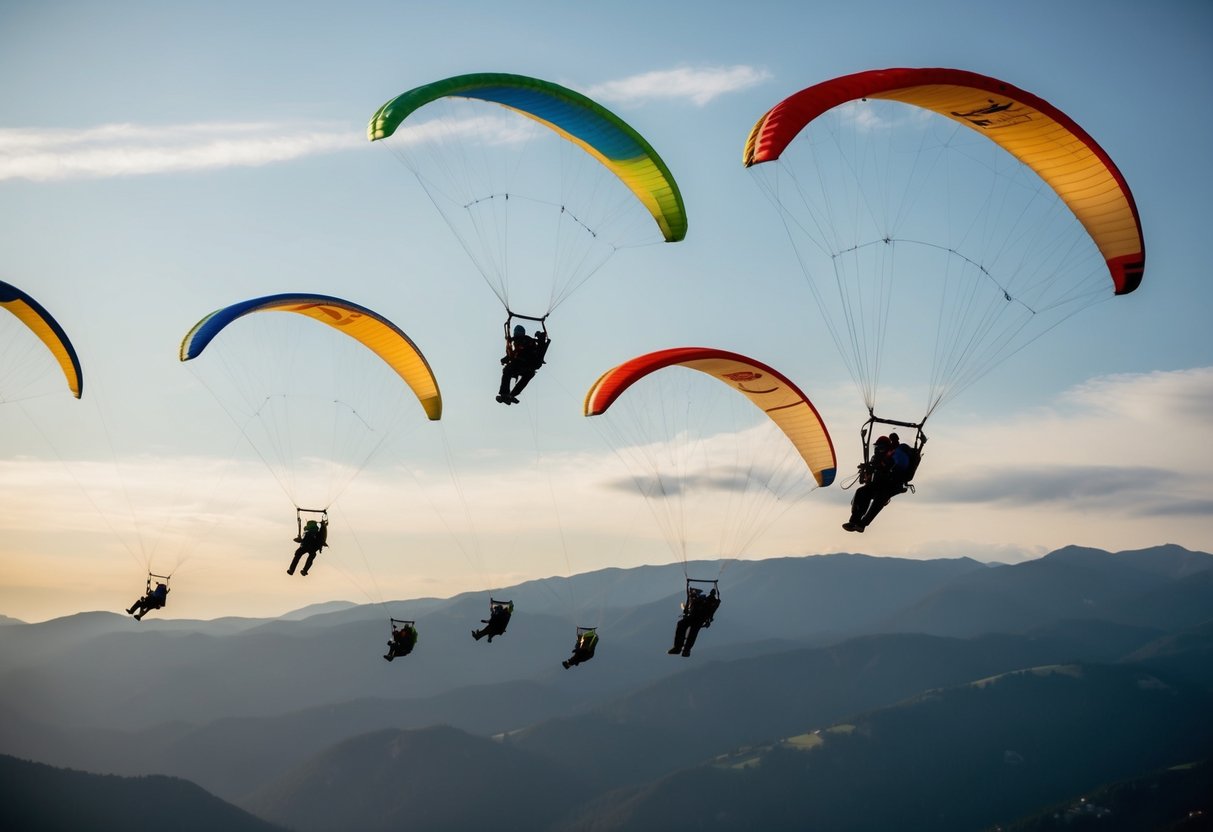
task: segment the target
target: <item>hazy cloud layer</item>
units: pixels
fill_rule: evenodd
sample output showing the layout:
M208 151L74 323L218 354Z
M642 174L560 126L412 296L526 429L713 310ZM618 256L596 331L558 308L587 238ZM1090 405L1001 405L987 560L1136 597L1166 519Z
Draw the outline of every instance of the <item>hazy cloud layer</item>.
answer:
M981 435L970 432L950 440L938 455L949 471L919 496L925 502L1040 508L1088 512L1096 510L1126 516L1207 517L1213 504L1213 449L1196 441L1199 427L1213 407L1213 368L1096 378L1067 392L1051 407L1030 411L1005 424L983 426ZM930 455L923 474L931 472Z
M588 96L605 103L632 105L668 100L688 100L698 106L704 106L719 96L750 88L771 78L771 74L765 70L743 65L722 67L682 68L649 72L593 86L584 91Z
M613 490L631 493L639 492L651 499L681 498L687 495L706 494L714 492L740 494L760 492L766 490L763 484L771 481L773 477L767 473L734 467L729 467L716 472L688 473L666 476L641 474L629 479L619 479L607 484Z
M0 180L20 178L37 181L141 175L259 166L347 149L366 144L362 133L336 125L286 125L279 123L202 123L164 126L113 124L81 129L0 128Z
M1213 400L1213 367L1095 379L1056 398L1049 406L1014 413L999 421L957 417L934 430L915 493L898 497L862 537L841 530L851 492L832 485L777 504L744 550L754 557L846 551L917 557L968 557L1013 563L1073 543L1117 551L1171 542L1209 552L1213 499L1213 448L1199 440ZM334 507L332 547L308 582L269 581L259 590L258 611L281 611L338 597L361 601L434 595L604 567L670 562L680 558L682 545L696 558L725 550L711 520L734 511L732 490L699 490L694 499L643 499L625 461L612 451L545 454L541 463L492 461L499 449L471 454L455 476L442 465L418 471L414 463L365 470ZM295 516L259 461L144 457L122 461L124 489L116 488L113 465L74 462L15 458L0 464L0 497L8 508L0 527L9 549L7 587L21 587L22 606L11 605L4 612L32 619L94 606L111 609L143 584L142 548L192 587L178 596L175 615L206 617L251 612L243 581L250 574L283 573L293 550ZM681 484L735 484L734 471L690 466ZM854 466L856 441L835 427L840 466Z
M1002 503L1010 505L1027 506L1044 503L1055 504L1059 501L1101 503L1113 500L1120 502L1129 494L1157 491L1172 476L1170 472L1155 468L1074 465L1051 467L1026 467L998 472L983 471L978 475L957 477L932 487L928 499L962 503Z

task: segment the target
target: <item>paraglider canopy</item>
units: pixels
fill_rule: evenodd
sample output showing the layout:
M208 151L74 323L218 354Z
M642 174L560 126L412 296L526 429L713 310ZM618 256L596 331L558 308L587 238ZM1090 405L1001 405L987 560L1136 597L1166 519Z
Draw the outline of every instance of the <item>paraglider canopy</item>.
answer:
M653 216L668 243L685 238L687 227L682 197L666 165L643 137L620 118L588 97L554 83L520 75L501 73L476 73L449 78L412 89L388 101L376 112L368 126L368 140L375 141L391 136L405 119L425 105L445 97L471 98L498 104L547 127L580 147L619 177Z
M712 348L688 347L663 350L637 357L604 373L587 392L583 407L585 416L601 415L635 382L659 370L673 366L680 366L707 374L734 388L768 416L784 433L802 457L820 486L832 484L836 471L836 462L832 442L819 413L804 393L792 382L780 373L766 365L739 354Z
M65 331L46 309L26 293L8 283L0 281L0 305L13 315L33 333L51 353L64 375L69 389L75 398L81 398L83 387L82 374L78 356ZM0 397L7 392L0 388Z
M325 516L326 511L395 433L395 428L413 422L406 417L418 403L429 421L441 419L442 397L433 370L417 346L397 325L375 310L335 296L309 293L282 293L234 303L203 317L185 334L178 353L232 419L295 506L298 520Z
M656 351L628 360L602 374L588 390L582 408L627 467L637 491L643 497L671 550L688 570L691 558L708 557L725 562L746 553L756 540L816 488L832 484L837 468L832 441L820 414L799 387L779 371L749 357L715 348L684 347Z
M303 293L288 293L257 298L237 303L211 313L195 324L183 339L178 354L182 362L197 358L223 329L240 318L250 314L275 311L292 313L310 318L334 329L359 342L381 358L415 393L430 420L441 418L442 401L435 378L429 364L411 339L391 321L366 307L333 296Z
M508 73L476 73L444 79L413 88L386 102L368 124L368 139L388 148L413 174L507 312L522 309L537 317L551 312L607 263L620 249L684 239L688 222L680 191L667 166L647 140L629 124L587 96L546 80Z
M918 418L904 422L919 429L933 411L1024 346L1083 309L1108 298L1133 292L1141 283L1145 262L1141 220L1126 180L1108 153L1069 115L1040 97L1000 80L967 71L943 68L894 68L855 73L814 84L777 103L757 120L744 145L743 162L777 209L825 325L862 394L870 416L879 421L878 392L884 379L897 378L899 389L925 384L926 403Z
M1033 169L1060 197L1081 221L1105 256L1116 294L1127 294L1139 286L1144 268L1144 244L1136 204L1122 174L1104 149L1068 115L1039 97L999 80L968 71L942 68L905 68L859 72L810 87L780 102L757 121L746 142L743 161L747 167L776 159L809 122L836 106L859 99L888 99L929 110L983 134Z

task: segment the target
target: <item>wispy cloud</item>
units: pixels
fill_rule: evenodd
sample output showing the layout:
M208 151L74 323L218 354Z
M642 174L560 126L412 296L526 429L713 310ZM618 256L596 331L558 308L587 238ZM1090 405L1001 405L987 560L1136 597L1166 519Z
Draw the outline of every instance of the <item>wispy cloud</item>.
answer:
M257 123L207 123L157 126L126 124L113 124L81 129L0 128L0 180L19 179L41 181L175 173L235 167L262 166L346 149L365 144L365 137L358 131L336 125L292 125Z
M488 146L505 146L521 144L531 139L539 128L537 123L521 118L502 115L453 115L448 112L441 117L407 124L397 131L390 140L396 148L420 148L428 146L444 147L458 142L482 144ZM450 109L459 109L466 114L471 112L467 105L457 102Z
M772 473L745 469L735 466L726 466L718 472L690 473L681 472L672 476L648 475L638 475L630 479L619 479L607 484L607 488L630 493L639 492L649 499L661 500L668 499L682 499L691 494L700 499L709 494L745 494L767 490L765 484L777 479ZM779 494L773 492L772 499L777 499Z
M584 91L592 98L609 103L632 105L664 100L689 100L698 106L704 106L719 96L750 88L773 77L768 71L745 65L735 65L725 67L681 68L649 72L593 86Z
M1158 468L1133 466L1119 467L1104 465L1071 465L1051 467L1028 466L953 478L933 489L926 499L958 503L1002 504L1020 506L1055 505L1062 501L1077 505L1112 507L1112 503L1122 503L1127 496L1137 499L1146 494L1155 494L1176 478L1174 472Z
M892 106L888 105L876 107L866 99L846 102L836 109L839 120L851 129L861 133L869 133L879 131L888 131L896 128L909 126L918 129L933 118L934 114L929 111L902 105Z

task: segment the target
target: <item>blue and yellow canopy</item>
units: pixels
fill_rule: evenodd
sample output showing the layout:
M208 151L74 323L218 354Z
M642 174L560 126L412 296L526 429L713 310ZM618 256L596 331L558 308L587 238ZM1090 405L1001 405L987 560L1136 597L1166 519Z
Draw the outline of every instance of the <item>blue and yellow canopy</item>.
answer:
M187 361L200 356L207 346L226 326L246 315L270 311L287 312L304 316L330 327L359 342L381 358L414 392L430 420L441 418L442 400L435 377L426 359L408 336L389 320L367 308L339 298L317 294L289 293L269 296L239 302L209 314L192 327L183 340L179 352L180 361Z
M0 304L24 324L42 341L58 363L65 376L69 389L76 398L81 398L83 386L81 367L75 350L63 329L45 309L31 297L10 284L0 281Z

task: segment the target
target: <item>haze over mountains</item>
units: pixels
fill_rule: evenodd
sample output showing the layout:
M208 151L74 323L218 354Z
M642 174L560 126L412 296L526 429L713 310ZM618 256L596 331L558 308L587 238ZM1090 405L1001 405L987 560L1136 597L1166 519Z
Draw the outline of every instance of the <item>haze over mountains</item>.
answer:
M109 806L140 789L161 789L155 804L170 817L184 796L177 783L188 780L228 803L244 822L294 829L681 829L979 829L1030 818L1102 786L1152 777L1184 765L1186 788L1209 781L1213 723L1213 555L1163 546L1115 554L1072 546L1015 566L990 566L968 559L917 561L848 554L733 562L721 577L722 607L689 659L666 655L683 590L682 565L614 570L524 584L501 592L517 604L508 632L490 645L467 635L487 611L487 593L399 602L390 608L417 620L421 641L409 658L383 662L387 623L379 606L327 605L275 620L165 621L94 612L37 624L7 623L0 628L0 750L25 777ZM602 640L593 662L564 671L576 624L598 623ZM1213 801L1184 797L1166 811L1213 811ZM569 598L596 600L593 622L570 612ZM691 576L716 574L715 563L690 565Z

